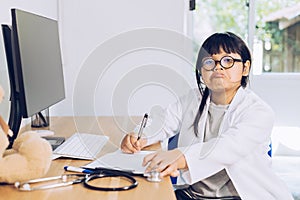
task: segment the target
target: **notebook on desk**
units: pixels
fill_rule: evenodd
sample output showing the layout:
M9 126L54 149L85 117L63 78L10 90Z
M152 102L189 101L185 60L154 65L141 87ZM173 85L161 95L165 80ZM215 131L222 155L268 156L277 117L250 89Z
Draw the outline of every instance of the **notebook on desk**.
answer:
M144 157L150 153L152 153L155 151L142 151L132 154L123 153L119 148L116 152L109 153L99 158L84 166L82 167L91 169L100 168L106 168L113 169L130 171L136 174L143 174L146 168L145 166L142 166L142 164Z
M64 157L80 159L92 160L96 159L98 153L101 151L103 147L107 142L109 138L108 136L84 133L75 133L62 144L53 151L53 159L59 158L60 157Z

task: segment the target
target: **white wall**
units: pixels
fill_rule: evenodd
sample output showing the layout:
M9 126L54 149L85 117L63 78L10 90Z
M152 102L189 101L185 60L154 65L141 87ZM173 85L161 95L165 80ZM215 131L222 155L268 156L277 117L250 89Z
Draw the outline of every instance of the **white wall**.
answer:
M36 0L0 0L0 24L11 24L10 8L17 8L32 12L38 14L45 16L50 18L57 19L58 13L57 5L57 1L49 0L42 0L44 1ZM8 119L9 111L9 84L7 68L6 63L6 58L4 52L3 40L2 31L0 31L0 83L3 87L6 92L4 103L0 104L0 113L4 118Z
M300 119L299 115L300 111L300 94L299 90L300 82L300 73L272 73L270 74L263 74L254 76L250 83L252 89L270 105L275 112L276 116L275 126L295 126L300 127Z
M193 64L191 60L191 41L182 34L185 30L185 16L188 11L187 2L182 0L167 0L163 1L157 0L148 1L142 0L103 1L93 0L88 3L83 0L65 0L59 2L59 19L61 27L64 64L66 85L67 99L54 108L55 112L60 115L141 115L155 105L164 107L181 95L186 87L194 87Z
M59 20L66 91L66 99L50 108L50 115L127 115L140 115L144 112L148 112L150 108L156 105L163 107L167 105L185 92L187 87L194 87L193 64L191 55L192 41L182 34L187 32L185 23L188 11L188 3L182 0L148 1L143 0L117 1L101 1L93 0L88 2L83 0L45 1L30 0L24 1L1 1L0 19L1 23L10 23L10 8L15 7ZM5 90L8 91L8 85L6 65L2 47L1 52L1 84L5 86ZM0 106L5 109L2 113L8 113L8 100Z

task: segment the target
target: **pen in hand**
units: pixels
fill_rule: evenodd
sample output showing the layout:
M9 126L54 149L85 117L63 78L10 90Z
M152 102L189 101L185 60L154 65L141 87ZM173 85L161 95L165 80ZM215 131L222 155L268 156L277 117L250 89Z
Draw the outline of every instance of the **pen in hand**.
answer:
M141 135L142 137L143 130L146 126L148 117L148 115L146 112L141 123L140 128L138 134L137 142L139 139L140 141Z

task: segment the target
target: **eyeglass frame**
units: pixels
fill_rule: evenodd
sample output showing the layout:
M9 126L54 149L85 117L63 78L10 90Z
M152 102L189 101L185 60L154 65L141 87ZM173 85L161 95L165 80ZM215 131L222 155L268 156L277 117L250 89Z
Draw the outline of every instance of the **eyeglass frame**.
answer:
M217 63L220 63L220 66L224 69L229 69L233 67L236 61L237 62L243 62L243 60L241 59L234 58L231 56L225 55L227 56L223 56L220 60L214 60L213 58L209 57L204 58L202 62L202 66L204 70L205 69L207 71L214 71L217 65ZM226 58L224 57L228 57L232 59L233 61L232 66L228 67L224 67L221 62L222 62L222 59ZM215 64L213 65L215 66L210 69L207 69L205 68L203 63L205 62L203 61L209 60L207 59L213 60Z

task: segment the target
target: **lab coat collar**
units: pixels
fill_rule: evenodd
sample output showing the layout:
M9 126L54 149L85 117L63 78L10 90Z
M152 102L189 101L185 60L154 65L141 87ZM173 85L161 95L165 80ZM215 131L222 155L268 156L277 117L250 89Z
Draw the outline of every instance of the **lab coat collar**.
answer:
M240 87L237 91L225 114L224 118L220 126L220 130L219 130L220 132L223 128L224 121L227 119L228 115L228 113L232 113L233 110L237 108L237 104L238 105L243 101L245 92L246 88L245 90L243 87ZM204 138L204 133L205 125L204 125L207 119L208 115L208 111L211 101L210 95L209 95L206 102L206 106L204 108L203 115L200 119L199 124L202 124L200 125L199 126L199 131L201 139L202 142Z
M231 109L236 108L243 100L245 96L246 89L245 89L242 87L240 87L237 91L235 95L232 100L232 101L229 106L228 111L231 111Z
M245 93L247 89L243 88L244 87L239 87L229 106L228 110L232 110L230 109L236 108L236 106L240 104L241 101L243 101L243 98ZM211 93L210 93L206 102L206 105L204 109L204 113L206 113L206 115L211 102Z

